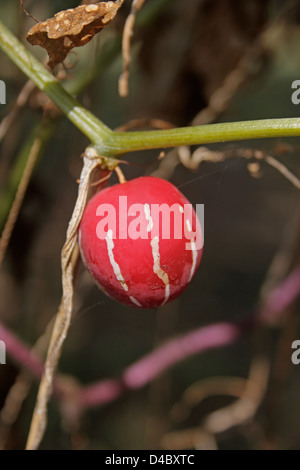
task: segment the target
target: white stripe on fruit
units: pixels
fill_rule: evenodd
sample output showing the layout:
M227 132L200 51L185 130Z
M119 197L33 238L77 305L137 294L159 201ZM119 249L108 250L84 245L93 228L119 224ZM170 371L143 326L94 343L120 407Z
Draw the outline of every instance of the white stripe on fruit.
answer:
M114 249L113 234L112 230L108 230L107 235L105 238L107 245L107 247L109 259L115 275L118 281L126 292L128 292L128 286L121 272L120 266L119 266L114 257L113 250ZM129 299L136 305L140 307L141 307L141 305L134 297L130 296L129 295Z
M151 245L154 264L153 267L153 272L162 280L165 285L165 298L162 304L163 305L168 301L170 294L170 287L168 274L164 271L162 269L160 265L159 239L156 235L151 241Z
M153 228L153 220L151 216L150 207L150 205L149 204L145 204L144 207L144 211L146 220L148 221L147 232L151 232L151 231Z
M123 276L121 272L120 267L116 261L115 260L113 252L114 246L115 246L113 240L113 232L112 230L108 230L107 235L105 238L107 245L107 247L109 259L115 275L117 279L122 286L125 291L128 292L128 287Z
M195 272L197 260L197 257L198 253L196 248L195 239L193 238L190 242L191 249L192 253L192 263L190 275L188 281L189 282L190 282ZM193 231L192 230L192 228L191 223L189 219L186 220L186 225L189 232Z

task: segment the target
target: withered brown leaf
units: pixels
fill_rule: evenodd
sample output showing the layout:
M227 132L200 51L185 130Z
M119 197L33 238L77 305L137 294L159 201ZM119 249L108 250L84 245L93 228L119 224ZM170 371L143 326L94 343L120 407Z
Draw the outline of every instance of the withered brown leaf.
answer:
M32 45L39 45L47 50L49 57L48 65L53 69L57 64L63 62L66 57L72 48L83 46L91 40L97 32L101 30L113 20L119 8L123 4L124 0L118 0L116 1L100 2L86 5L82 5L75 8L66 10L59 12L53 17L37 24L30 29L26 38Z

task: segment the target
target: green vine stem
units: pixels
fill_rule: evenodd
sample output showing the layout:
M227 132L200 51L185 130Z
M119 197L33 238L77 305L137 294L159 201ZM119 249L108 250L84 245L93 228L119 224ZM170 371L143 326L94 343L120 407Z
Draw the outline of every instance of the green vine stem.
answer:
M211 124L206 125L185 127L163 130L135 132L114 133L103 143L105 152L112 154L116 156L124 153L125 148L127 152L134 151L166 147L174 147L184 145L193 145L231 141L264 138L295 136L300 136L300 118L281 118L279 119L271 119Z
M103 139L107 138L112 131L85 108L63 88L53 75L25 48L15 36L12 32L8 30L4 24L0 21L0 47L25 75L32 80L39 89L45 93L70 120L76 126L89 138L91 142L99 142Z
M94 144L99 155L110 156L118 156L130 151L171 147L183 145L195 145L199 144L263 138L294 136L300 136L300 118L292 118L270 119L240 122L224 123L185 127L165 130L130 132L114 132L84 107L64 89L51 73L36 59L0 21L0 47L23 72L35 83L37 87L45 93L61 110L90 140Z
M23 72L44 92L91 141L100 155L117 156L127 152L155 148L164 148L182 145L193 145L207 143L278 137L293 136L300 136L300 118L293 118L271 119L226 123L212 124L201 126L192 126L165 130L130 132L118 133L111 130L102 122L86 109L64 89L51 73L36 59L0 21L0 47Z

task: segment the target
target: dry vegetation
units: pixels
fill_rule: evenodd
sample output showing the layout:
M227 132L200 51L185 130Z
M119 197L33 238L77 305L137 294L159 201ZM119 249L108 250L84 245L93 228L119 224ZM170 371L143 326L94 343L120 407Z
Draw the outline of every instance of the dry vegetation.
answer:
M175 149L161 154L156 150L126 154L122 168L127 180L146 173L169 179L193 202L205 204L205 252L199 271L192 283L180 298L157 310L137 310L125 307L107 298L93 283L87 272L73 258L72 267L76 265L73 316L49 407L47 431L41 445L45 449L134 449L139 448L202 449L295 449L300 447L299 370L291 361L291 344L299 335L297 296L300 291L299 268L300 255L299 190L299 139L291 138ZM300 1L217 0L147 0L134 2L124 1L114 21L98 35L94 23L90 40L76 37L83 47L72 49L62 66L56 64L55 48L51 50L53 69L64 85L90 110L112 128L169 128L173 126L254 119L299 116L299 108L291 103L291 82L300 78ZM41 372L41 363L28 354L30 347L44 361L52 323L62 297L60 255L77 194L82 162L81 155L88 144L87 140L30 81L0 52L0 79L6 83L7 105L0 105L0 264L0 340L3 326L13 334L5 365L0 366L0 449L19 449L25 447ZM41 61L47 62L46 52L27 43L25 37L35 21L23 12L17 0L0 3L0 17ZM165 369L159 365L174 337L189 342L197 333L209 351L201 344ZM23 1L27 12L42 21L60 11L61 1ZM149 375L144 355L156 366L153 376ZM80 1L64 1L65 8L78 7ZM110 182L117 182L117 174L112 174Z

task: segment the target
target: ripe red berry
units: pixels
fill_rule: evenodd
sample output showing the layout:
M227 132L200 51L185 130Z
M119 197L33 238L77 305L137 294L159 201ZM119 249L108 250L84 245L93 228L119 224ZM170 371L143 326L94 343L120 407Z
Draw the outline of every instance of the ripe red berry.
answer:
M125 183L114 185L98 193L87 203L79 229L79 242L82 258L88 270L107 295L130 306L151 308L160 306L178 296L191 281L200 262L202 254L203 237L199 220L191 204L177 188L167 181L156 177L140 177Z

